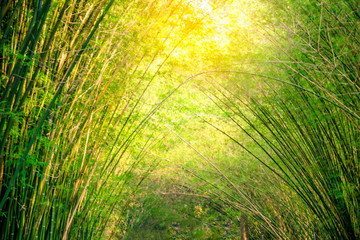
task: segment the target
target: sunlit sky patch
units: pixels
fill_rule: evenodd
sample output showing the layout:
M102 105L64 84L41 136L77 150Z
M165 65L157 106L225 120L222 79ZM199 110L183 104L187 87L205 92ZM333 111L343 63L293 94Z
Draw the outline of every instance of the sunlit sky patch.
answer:
M188 0L188 1L195 9L199 11L199 10L205 12L210 13L213 9L213 8L211 4L210 0Z
M187 19L194 18L202 19L201 25L198 29L202 29L191 36L190 40L184 40L185 43L179 46L173 53L174 56L178 58L187 57L193 57L194 54L201 58L200 53L207 54L211 51L216 51L227 54L230 41L229 37L233 31L243 31L248 28L249 24L247 20L245 5L242 1L228 1L220 6L216 6L212 0L188 0L183 2L193 10L190 16L187 12Z

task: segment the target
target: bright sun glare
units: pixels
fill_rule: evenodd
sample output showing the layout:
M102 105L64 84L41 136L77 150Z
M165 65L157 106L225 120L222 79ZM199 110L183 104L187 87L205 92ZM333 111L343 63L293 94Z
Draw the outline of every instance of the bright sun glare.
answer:
M192 2L194 4L195 8L196 8L205 12L211 12L213 9L211 5L209 0L192 0L194 1L189 1Z
M233 1L229 1L225 4L220 6L216 6L213 0L188 0L181 2L191 8L190 12L183 13L185 14L187 20L190 19L190 21L196 18L201 19L202 23L199 27L200 31L197 31L196 34L191 37L189 41L185 40L183 44L178 46L176 50L170 50L175 57L180 58L187 58L192 57L195 55L199 55L199 57L208 57L205 55L211 55L211 52L216 52L227 53L229 48L232 34L232 31L239 31L240 28L244 32L249 27L249 23L247 22L246 5L243 0ZM170 41L169 44L171 45L174 43Z

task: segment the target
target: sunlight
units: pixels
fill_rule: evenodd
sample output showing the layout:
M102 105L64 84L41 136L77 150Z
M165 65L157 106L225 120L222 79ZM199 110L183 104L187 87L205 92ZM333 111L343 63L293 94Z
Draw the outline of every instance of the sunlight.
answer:
M209 13L210 12L214 9L213 8L211 5L209 0L190 0L189 3L191 4L198 10Z
M237 32L240 28L244 31L248 31L249 24L246 12L248 6L242 1L230 1L220 6L215 5L214 1L210 0L187 0L182 3L187 7L185 11L181 13L185 28L179 28L180 31L185 32L190 28L194 26L194 22L202 22L191 32L191 37L183 41L183 43L179 46L172 53L175 58L182 59L209 59L216 54L227 54L229 50L231 36L233 32ZM168 45L172 45L175 43L169 40ZM174 36L178 36L180 34L175 32Z

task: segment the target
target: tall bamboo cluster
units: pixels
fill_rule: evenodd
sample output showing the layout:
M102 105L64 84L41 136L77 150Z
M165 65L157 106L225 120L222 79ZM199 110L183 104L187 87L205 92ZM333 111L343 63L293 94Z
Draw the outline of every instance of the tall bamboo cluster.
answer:
M237 72L228 73L233 80L232 84L215 85L211 98L226 112L233 123L257 145L256 150L250 148L242 143L242 138L219 129L272 172L279 182L290 186L290 192L284 189L288 196L280 194L274 196L268 195L269 200L265 203L262 198L255 197L253 191L247 191L247 195L239 194L233 187L233 193L238 195L240 200L224 198L240 210L244 206L253 218L260 220L270 233L276 237L295 239L302 237L313 239L356 239L360 238L359 213L360 185L359 158L360 135L359 128L360 100L359 43L360 31L359 24L360 20L359 3L351 0L338 2L309 0L300 2L296 1L285 4L280 1L277 9L280 23L267 28L263 26L261 30L274 47L276 54L270 63L271 69L265 73ZM258 96L246 94L238 79L253 79L259 83ZM254 206L247 204L247 198L253 199ZM304 205L296 203L298 196ZM291 16L287 14L290 8Z
M23 1L5 1L1 1L1 42L0 141L1 174L0 179L1 239L82 239L121 236L124 230L118 228L123 220L120 216L128 204L128 200L151 169L134 177L131 173L144 156L142 152L156 142L157 138L145 139L140 138L147 120L158 107L146 108L146 92L171 53L197 24L193 24L182 31L181 39L170 34L177 26L170 25L182 18L182 1L107 1L101 0ZM129 147L138 140L135 151ZM124 187L127 182L132 182L132 188ZM166 51L163 46L170 42Z
M79 135L91 117L86 111L82 113L73 109L75 105L69 100L75 98L86 82L84 78L84 66L92 65L90 55L84 53L89 47L89 43L104 16L102 12L110 4L103 1L64 1L56 2L50 1L2 1L1 9L1 139L0 157L1 161L1 239L11 239L60 238L71 224L71 217L76 212L75 205L84 197L77 193L76 186L68 176L81 174L78 170L71 173L65 166L71 165L67 160L69 155L73 155L78 151Z

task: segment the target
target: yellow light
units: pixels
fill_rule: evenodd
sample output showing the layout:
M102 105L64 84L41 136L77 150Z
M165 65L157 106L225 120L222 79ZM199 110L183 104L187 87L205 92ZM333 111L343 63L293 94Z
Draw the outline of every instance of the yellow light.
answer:
M232 38L236 37L236 33L247 31L250 26L247 17L247 10L243 0L233 1L230 0L223 5L215 5L214 0L180 0L182 6L177 13L176 21L173 22L175 27L171 28L172 33L172 37L165 43L167 47L165 51L170 54L176 59L184 61L191 61L202 62L204 66L210 66L215 57L227 54L231 51L232 43ZM174 46L178 40L184 33L188 33L188 37L183 39L181 43L174 50Z
M213 8L210 3L210 0L188 0L188 2L191 6L195 8L196 11L199 11L207 13L211 12L213 9Z
M209 12L213 11L212 10L212 7L209 2L209 0L203 0L199 1L196 1L199 8L204 11Z

